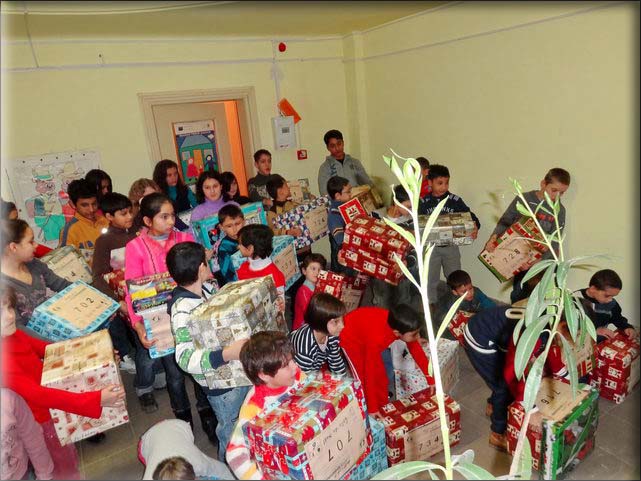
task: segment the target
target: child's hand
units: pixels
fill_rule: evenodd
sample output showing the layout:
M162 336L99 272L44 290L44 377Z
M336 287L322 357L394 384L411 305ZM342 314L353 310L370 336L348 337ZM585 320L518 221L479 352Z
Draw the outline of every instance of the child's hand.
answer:
M101 407L120 407L124 405L125 392L123 388L119 385L115 384L111 384L101 390L101 399L100 403Z
M478 228L475 224L475 228L474 230L471 234L472 239L476 239L478 236Z
M124 300L120 300L122 301L119 301L119 310L124 316L128 318L128 311L126 302Z
M206 260L209 261L212 257L214 253L213 247L209 249L205 249L206 256Z
M296 237L300 237L302 234L302 230L299 228L293 228L286 231L286 234L289 235Z
M616 334L617 333L613 331L606 327L601 327L596 330L597 335L603 336L607 338L608 339L614 338Z
M239 354L242 347L249 339L241 339L234 342L225 348L224 348L222 353L223 359L227 362L231 360L239 360Z
M118 350L115 349L113 350L114 354L114 358L117 365L119 365L121 360Z
M485 248L486 251L491 253L492 252L497 248L494 244L497 238L497 234L493 234L486 243Z
M624 329L624 333L626 334L629 339L634 339L638 337L639 335L637 331L633 328L631 327ZM598 329L597 332L598 334Z
M134 329L139 338L141 343L145 349L150 349L156 342L156 338L150 341L147 337L143 322L139 322L134 325Z
M273 204L273 200L271 199L265 198L264 197L262 201L265 207L270 208Z
M279 296L276 301L276 304L279 311L284 313L285 311L285 301L283 297Z

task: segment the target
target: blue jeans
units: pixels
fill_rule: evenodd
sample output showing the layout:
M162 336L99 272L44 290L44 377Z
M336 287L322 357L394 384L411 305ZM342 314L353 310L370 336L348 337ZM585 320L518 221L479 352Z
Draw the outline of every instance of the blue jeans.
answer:
M216 428L216 435L219 441L218 458L221 462L225 462L226 449L238 418L240 409L247 394L251 386L235 387L224 394L218 395L208 395L207 397L211 406L215 413L218 420L218 424Z
M130 354L131 348L129 340L129 327L126 325L129 323L124 320L120 313L117 313L115 317L108 323L108 331L110 335L114 349L117 350L121 359L125 356Z
M385 368L386 373L388 381L388 391L392 396L393 400L396 398L395 387L395 375L392 360L391 354L391 350L388 348L381 352L381 354Z

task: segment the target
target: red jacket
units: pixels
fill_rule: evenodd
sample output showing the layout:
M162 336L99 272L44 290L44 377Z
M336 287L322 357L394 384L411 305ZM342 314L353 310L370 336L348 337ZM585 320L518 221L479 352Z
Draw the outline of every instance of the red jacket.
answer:
M272 275L276 289L284 291L285 283L285 279L283 274L273 262L266 267L260 270L251 270L249 261L245 261L237 270L237 276L238 280L243 280L257 278Z
M387 322L388 310L376 307L359 307L344 316L345 327L340 334L340 345L345 351L353 365L364 388L367 406L370 413L378 412L382 406L388 403L388 381L381 353L393 342L398 339L394 334ZM419 342L410 342L407 346L416 363L428 379L429 384L433 384L432 378L428 376L428 359Z
M22 331L18 330L12 335L2 338L2 362L1 366L2 378L2 386L11 389L24 398L38 423L43 423L51 419L49 409L58 409L68 412L88 417L99 418L102 412L100 391L94 391L83 393L70 392L59 389L44 387L40 385L43 367L42 359L45 353L45 347L51 343L35 339Z

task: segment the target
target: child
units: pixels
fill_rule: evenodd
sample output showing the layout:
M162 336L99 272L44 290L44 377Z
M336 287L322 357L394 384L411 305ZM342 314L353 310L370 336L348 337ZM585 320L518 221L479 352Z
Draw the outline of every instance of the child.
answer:
M393 196L389 207L383 207L372 212L372 216L375 218L382 219L387 218L391 221L398 224L403 224L411 220L411 217L408 211L399 206L395 203L394 198L400 203L408 209L411 209L411 202L408 194L404 187L400 184L393 187Z
M338 253L343 243L345 224L338 207L351 199L351 191L352 187L346 178L338 176L334 176L327 181L326 190L330 198L330 203L328 215L328 223L331 257L330 265L332 271L352 276L356 275L355 271L342 265L338 261Z
M594 324L597 334L597 343L613 337L617 334L607 327L610 323L615 325L616 329L622 331L628 338L633 339L638 337L638 333L635 329L622 314L621 307L614 298L619 294L622 288L622 280L615 271L609 269L605 269L597 272L591 277L588 288L579 290L584 301L585 311Z
M68 187L69 202L76 211L72 219L66 223L60 234L60 246L72 245L79 249L91 267L96 239L108 229L109 222L103 215L98 213L97 194L95 189L90 183L83 179L79 179L71 182Z
M226 448L243 400L249 389L249 379L246 386L229 388L227 383L235 376L232 368L221 369L212 387L208 387L205 375L224 366L228 366L229 361L238 360L238 354L246 339L235 341L223 349L213 350L195 344L188 327L190 312L212 296L214 291L212 285L206 282L212 276L207 264L205 250L201 245L194 242L184 242L172 246L167 255L167 264L169 272L178 285L174 290L167 309L171 315L171 326L176 342L175 360L183 371L188 372L199 385L206 396L217 419L216 436L219 442L218 453L219 460L224 461Z
M330 178L336 176L345 177L352 186L365 185L373 185L372 181L359 160L344 152L344 147L343 134L337 130L330 130L324 134L324 140L326 147L330 154L320 166L318 173L318 179L319 191L321 195L328 193L333 200L332 194L328 192L327 183Z
M272 200L272 205L267 212L267 222L269 227L272 228L274 235L290 235L298 238L302 233L301 229L297 228L289 229L278 229L273 226L273 222L276 217L297 207L300 204L290 200L291 192L286 180L278 174L274 174L269 177L266 187L268 194Z
M303 260L301 266L301 270L305 280L296 292L294 308L294 317L292 325L293 330L299 329L303 325L306 309L314 293L319 274L321 270L326 270L327 262L324 256L320 254L316 254L312 253L307 255Z
M252 202L258 202L262 201L266 209L272 206L272 201L266 190L266 185L271 174L272 164L272 157L270 152L265 149L260 149L253 154L254 161L257 172L256 176L249 179L248 182L248 193L249 197Z
M330 371L340 375L347 372L346 364L339 345L339 335L344 327L343 317L346 309L342 301L327 293L316 293L312 297L305 313L305 324L288 335L294 348L294 360L304 372L319 370L327 362Z
M427 196L431 193L431 186L428 180L428 177L430 164L428 159L424 157L416 157L416 159L419 164L421 168L422 181L421 183L420 198L423 198Z
M223 187L223 194L227 196L228 199L234 201L239 205L243 205L251 202L250 198L241 194L239 189L237 180L233 172L226 171L220 174L221 180Z
M222 181L220 175L214 171L204 171L199 175L196 187L196 197L199 203L192 212L190 222L192 222L214 215L224 206L228 204L238 205L236 202L229 200L222 190Z
M239 247L242 256L250 259L242 264L237 271L238 280L249 279L271 275L275 285L278 295L279 309L284 312L285 306L284 298L285 288L285 279L283 274L276 266L269 257L273 250L272 244L273 234L269 227L261 224L252 224L242 227L238 233Z
M145 178L140 178L133 182L128 193L128 197L132 204L132 212L135 218L136 218L140 208L140 201L146 196L155 192L161 192L160 187L153 180Z
M476 239L480 225L478 218L470 209L461 198L449 192L449 185L450 173L447 167L437 164L432 164L429 170L428 181L432 189L431 194L420 200L418 213L422 215L430 215L442 199L447 198L446 204L442 210L442 214L457 212L469 212L476 225L471 238ZM440 279L441 267L446 278L451 272L461 269L460 254L459 246L453 245L446 246L434 246L429 262L428 295L430 302L430 307L433 311L438 300L437 286Z
M365 391L366 401L370 414L380 418L380 409L389 402L389 385L394 383L394 377L391 356L382 353L389 350L390 344L398 339L407 343L407 348L430 384L434 384L433 378L428 375L429 361L419 342L419 330L423 319L413 309L405 305L399 305L389 310L376 307L360 307L343 316L345 326L340 335L340 344L351 361Z
M540 189L524 192L523 195L533 212L541 202L545 200L545 191L554 202L558 196L562 196L569 189L571 178L569 172L561 168L554 168L549 170L540 183ZM512 225L522 217L516 206L520 200L518 196L512 201L499 220L492 234L485 245L485 249L489 252L493 252L495 248L493 243ZM513 276L513 289L510 296L512 304L528 296L522 292L521 280L532 265L527 263L523 266L524 270ZM537 219L544 232L549 235L556 231L556 224L553 216L539 210L537 214ZM566 209L561 203L558 217L558 221L561 232L563 232L566 216ZM543 255L541 259L549 259L553 257L551 252L547 251ZM549 207L545 201L543 205L549 212ZM553 243L554 249L558 249L557 243Z
M243 429L245 425L269 406L277 402L280 396L292 391L299 387L304 379L304 375L293 359L293 347L285 334L277 331L263 331L252 335L249 340L240 351L240 359L246 374L253 384L241 408L238 421L234 429L227 451L226 459L230 468L238 479L263 479L263 475L256 463L245 440Z
M219 226L225 235L219 242L217 248L218 264L220 269L218 279L221 287L229 282L233 282L237 280L237 276L230 257L238 250L238 234L240 230L244 225L244 216L242 210L236 205L230 204L225 206L218 212Z
M112 181L111 177L104 171L99 169L92 169L85 175L85 180L95 187L97 193L98 203L99 203L103 196L109 193L113 193Z
M1 436L2 442L0 479L6 480L13 479L35 479L33 475L40 479L52 479L54 465L46 445L42 428L35 420L33 414L23 398L10 389L2 388L0 392L0 398L2 407L1 414Z
M190 209L196 207L198 203L191 189L185 185L178 171L178 165L173 161L169 159L164 159L156 164L153 174L153 179L160 188L162 192L166 194L171 200L174 205L175 213L180 213Z
M104 275L113 271L124 269L125 247L128 242L136 237L136 232L133 228L132 202L124 195L117 193L107 193L101 198L100 207L109 223L109 227L106 233L97 238L94 254L93 265L93 286L118 302L117 295L104 279ZM127 316L127 307L125 301L119 301L121 306L120 313L110 321L109 330L114 346L121 356L120 368L135 375L135 363L130 354L131 349L128 338L128 329L123 318Z
M16 295L11 287L5 286L0 296L1 302L1 343L3 359L1 365L3 386L12 390L25 400L43 431L48 450L54 463L53 479L81 479L78 469L78 455L74 444L69 444L63 447L59 441L49 409L56 409L92 418L99 418L102 414L102 407L120 407L124 405L125 391L115 384L107 386L101 390L80 393L40 386L46 345L51 343L36 339L23 332L16 329Z
M184 458L180 456L175 456L165 459L158 464L152 475L152 480L197 480L193 465Z
M2 214L1 218L7 220L15 220L19 218L19 213L15 203L2 200L2 204L1 211L2 209ZM51 248L43 244L36 243L36 248L33 255L37 258L39 258L52 251Z

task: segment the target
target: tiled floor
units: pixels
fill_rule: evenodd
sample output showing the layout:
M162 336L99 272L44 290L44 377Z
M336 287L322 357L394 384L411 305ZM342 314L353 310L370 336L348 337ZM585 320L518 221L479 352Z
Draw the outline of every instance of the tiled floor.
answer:
M639 412L641 396L638 385L624 403L619 405L600 399L600 417L595 450L568 475L567 479L640 479L639 460L640 433ZM143 471L142 465L137 458L137 442L142 433L157 421L173 417L166 390L156 391L159 409L156 413L146 414L141 411L132 387L133 376L123 373L123 378L128 390L128 406L131 422L107 432L107 439L97 446L82 441L78 446L81 457L81 467L87 479L141 479ZM462 441L452 449L454 455L472 449L475 453L475 463L496 475L503 475L509 472L511 457L493 449L486 443L489 432L489 419L484 416L485 405L489 390L470 365L465 354L460 352L461 372L459 383L450 395L461 404ZM214 458L216 454L200 426L194 406L195 442L201 449ZM411 479L428 479L427 473L421 473ZM442 462L437 456L433 461Z

